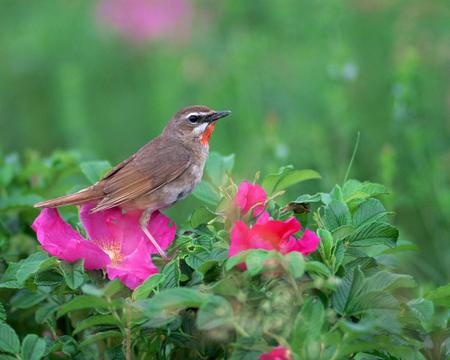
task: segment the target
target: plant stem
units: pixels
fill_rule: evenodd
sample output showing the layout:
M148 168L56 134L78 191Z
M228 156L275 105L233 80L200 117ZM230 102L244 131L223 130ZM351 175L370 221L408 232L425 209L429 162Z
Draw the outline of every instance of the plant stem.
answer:
M343 183L345 183L347 180L352 166L357 152L359 146L360 136L360 131L358 131L356 140L352 155L350 162L347 168Z

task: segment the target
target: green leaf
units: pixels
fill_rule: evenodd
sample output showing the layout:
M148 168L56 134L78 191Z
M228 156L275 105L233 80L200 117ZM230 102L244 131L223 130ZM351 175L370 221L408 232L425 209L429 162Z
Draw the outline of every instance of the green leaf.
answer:
M434 313L434 305L432 301L427 299L422 298L418 298L416 299L410 300L410 301L406 303L409 309L419 321L431 321L432 318Z
M316 261L308 261L306 262L305 263L305 271L310 273L311 272L328 277L332 276L330 269L324 264L320 262Z
M47 294L42 292L36 292L26 289L21 289L12 297L10 302L13 308L18 309L27 309L43 301L47 296Z
M38 252L31 255L27 258L20 262L20 265L16 273L16 277L19 284L23 284L28 278L38 272L48 268L52 266L57 263L57 258L50 258L46 253Z
M439 305L446 307L450 307L450 282L449 284L439 287L436 289L430 292L426 295L426 298L433 301L434 304Z
M258 258L262 258L267 255L268 251L267 250L259 249L252 249L248 250L242 251L228 259L226 262L226 270L230 270L231 269L235 266L239 264L246 263L247 258L251 255L252 255L253 259L251 262L255 262L255 264L250 264L251 266L255 265L256 267L256 262Z
M220 200L220 196L219 195L210 184L203 180L202 180L199 185L195 188L192 194L197 198L205 203L216 207Z
M316 299L309 298L305 302L302 307L300 312L295 320L293 329L291 335L291 339L290 343L293 349L304 349L312 342L318 341L320 339L321 329L323 326L325 318L325 313L323 304Z
M104 288L103 291L104 296L109 297L111 297L123 290L125 287L119 279L115 279L113 280L108 282Z
M216 152L211 152L208 157L207 161L205 165L205 174L208 176L212 183L218 187L223 185L226 180L226 174L231 172L234 166L235 156L236 155L232 154L227 156L223 156Z
M370 277L366 279L367 287L366 285L368 291L391 291L398 288L411 288L416 287L416 283L412 276L408 275L401 274L397 274L385 271L379 271Z
M164 276L161 274L154 274L148 278L139 286L133 291L132 297L135 301L137 300L141 300L147 298L153 291L159 285L163 279Z
M58 310L59 306L58 304L48 303L49 304L42 305L38 308L35 314L35 320L37 323L42 324L51 316Z
M2 303L0 301L0 322L2 322L6 321L7 317L6 311Z
M84 347L102 340L110 338L117 338L117 337L121 338L122 336L121 331L111 330L110 331L106 331L98 333L95 334L90 336L86 339L80 343L80 347Z
M104 325L112 325L117 326L121 323L112 315L95 315L83 320L78 322L73 332L73 336L80 332L93 327L95 326Z
M333 237L330 232L325 229L318 228L317 233L318 237L319 235L320 240L318 248L320 254L325 263L329 263L331 259L332 255L333 247L334 242Z
M268 252L263 250L259 250L261 251L253 251L249 252L247 258L246 256L245 262L247 269L248 273L252 276L254 276L258 274L263 271L264 267L264 264L268 256Z
M351 215L349 210L346 204L337 200L332 200L324 209L324 213L322 219L325 226L327 230L332 231L342 226L351 224Z
M288 165L279 169L278 173L268 174L262 182L262 185L266 190L269 194L285 189L298 183L304 181L314 179L319 179L321 178L320 174L313 170L308 169L302 170L295 170L292 165Z
M102 177L106 174L107 171L111 169L111 164L107 161L88 161L80 163L80 168L83 173L86 177L92 184L96 182Z
M192 214L189 221L190 225L195 229L201 225L207 224L210 221L216 217L216 215L209 210L204 206L197 208Z
M24 339L22 343L21 351L21 355L22 359L33 360L40 360L44 356L46 348L46 341L34 334L28 334Z
M20 344L19 339L16 333L12 327L5 323L0 323L0 351L7 352L7 353L16 354L20 351Z
M287 264L287 269L290 274L296 279L298 279L302 277L304 273L305 269L305 263L304 258L302 254L298 252L291 252L284 256L285 263Z
M385 245L390 247L394 247L399 235L398 229L388 223L382 222L375 222L373 223L367 223L361 226L352 234L345 239L347 241L353 246L362 246Z
M209 296L193 289L189 288L173 288L171 289L163 290L152 298L140 301L136 305L142 309L144 315L152 321L152 325L157 326L165 325L175 319L179 312L180 311L188 307L193 307L197 308L204 304L209 298Z
M332 297L332 303L337 312L342 314L346 313L348 306L349 302L354 298L359 295L362 290L364 283L364 276L362 272L358 266L349 270L339 284L335 292Z
M313 195L307 194L300 195L295 201L292 202L296 203L307 203L305 204L312 203L323 202L322 197L323 199L323 193L317 193Z
M385 208L381 202L377 199L369 199L360 205L356 211L353 216L353 224L358 227L359 226L369 222L382 221L386 221L387 212Z
M112 304L105 299L96 296L90 295L80 295L77 296L67 303L61 306L57 314L58 318L70 312L85 309L105 309L114 304Z
M62 274L67 285L70 289L74 290L80 287L84 282L84 260L79 260L73 263L61 262L59 266L61 270Z
M230 325L232 324L233 316L233 310L229 302L225 298L218 296L212 296L208 301L201 305L198 312L196 321L197 327L201 330L211 330L220 327Z
M4 288L17 289L22 287L22 286L17 280L17 272L20 268L21 266L21 262L17 262L19 263L10 263L5 271L0 278L0 288Z
M179 266L179 262L178 258L174 260L173 260L164 266L162 273L163 277L160 287L163 289L174 288L179 286L180 280L180 276L181 274Z
M345 201L348 203L355 201L359 202L368 198L388 193L386 188L380 184L368 182L362 182L355 180L348 180L343 186L342 190Z

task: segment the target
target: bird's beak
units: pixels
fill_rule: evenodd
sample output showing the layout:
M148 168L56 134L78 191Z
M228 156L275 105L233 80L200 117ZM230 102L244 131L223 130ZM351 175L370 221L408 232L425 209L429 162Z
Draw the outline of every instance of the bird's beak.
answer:
M206 119L207 122L211 123L227 116L231 114L231 111L227 110L225 111L216 111L209 115L208 116Z

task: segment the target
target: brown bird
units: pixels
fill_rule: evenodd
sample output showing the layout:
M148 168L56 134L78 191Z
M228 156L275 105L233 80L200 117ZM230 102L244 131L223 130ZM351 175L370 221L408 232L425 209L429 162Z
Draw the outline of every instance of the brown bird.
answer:
M205 106L196 106L185 107L175 114L161 134L149 142L135 153L115 167L96 183L76 193L35 204L36 208L50 208L69 205L81 205L85 203L95 201L96 205L90 212L97 212L115 207L119 207L126 211L139 210L144 210L140 219L140 225L142 230L153 244L163 258L167 258L164 252L149 231L147 225L152 213L157 210L164 209L184 198L196 187L202 178L204 166L209 152L209 140L218 119L228 116L231 111L214 111Z

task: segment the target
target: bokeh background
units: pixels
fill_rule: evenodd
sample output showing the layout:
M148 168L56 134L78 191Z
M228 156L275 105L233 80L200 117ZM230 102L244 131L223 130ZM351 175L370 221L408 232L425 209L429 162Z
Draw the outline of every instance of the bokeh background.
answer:
M184 0L0 0L0 150L4 155L15 152L22 154L32 148L46 156L56 149L78 149L86 159L106 159L114 163L123 159L160 132L165 123L178 108L198 103L219 109L231 109L234 115L219 125L210 146L223 154L236 153L236 178L252 178L258 169L266 173L286 164L318 170L324 179L296 187L297 193L327 190L343 180L359 130L361 139L351 174L354 178L382 182L394 193L387 200L402 231L402 240L415 242L419 249L405 260L405 266L423 278L441 283L450 279L450 6L449 0L368 0L332 1L288 0L228 1ZM181 213L190 205L190 199L178 208Z

